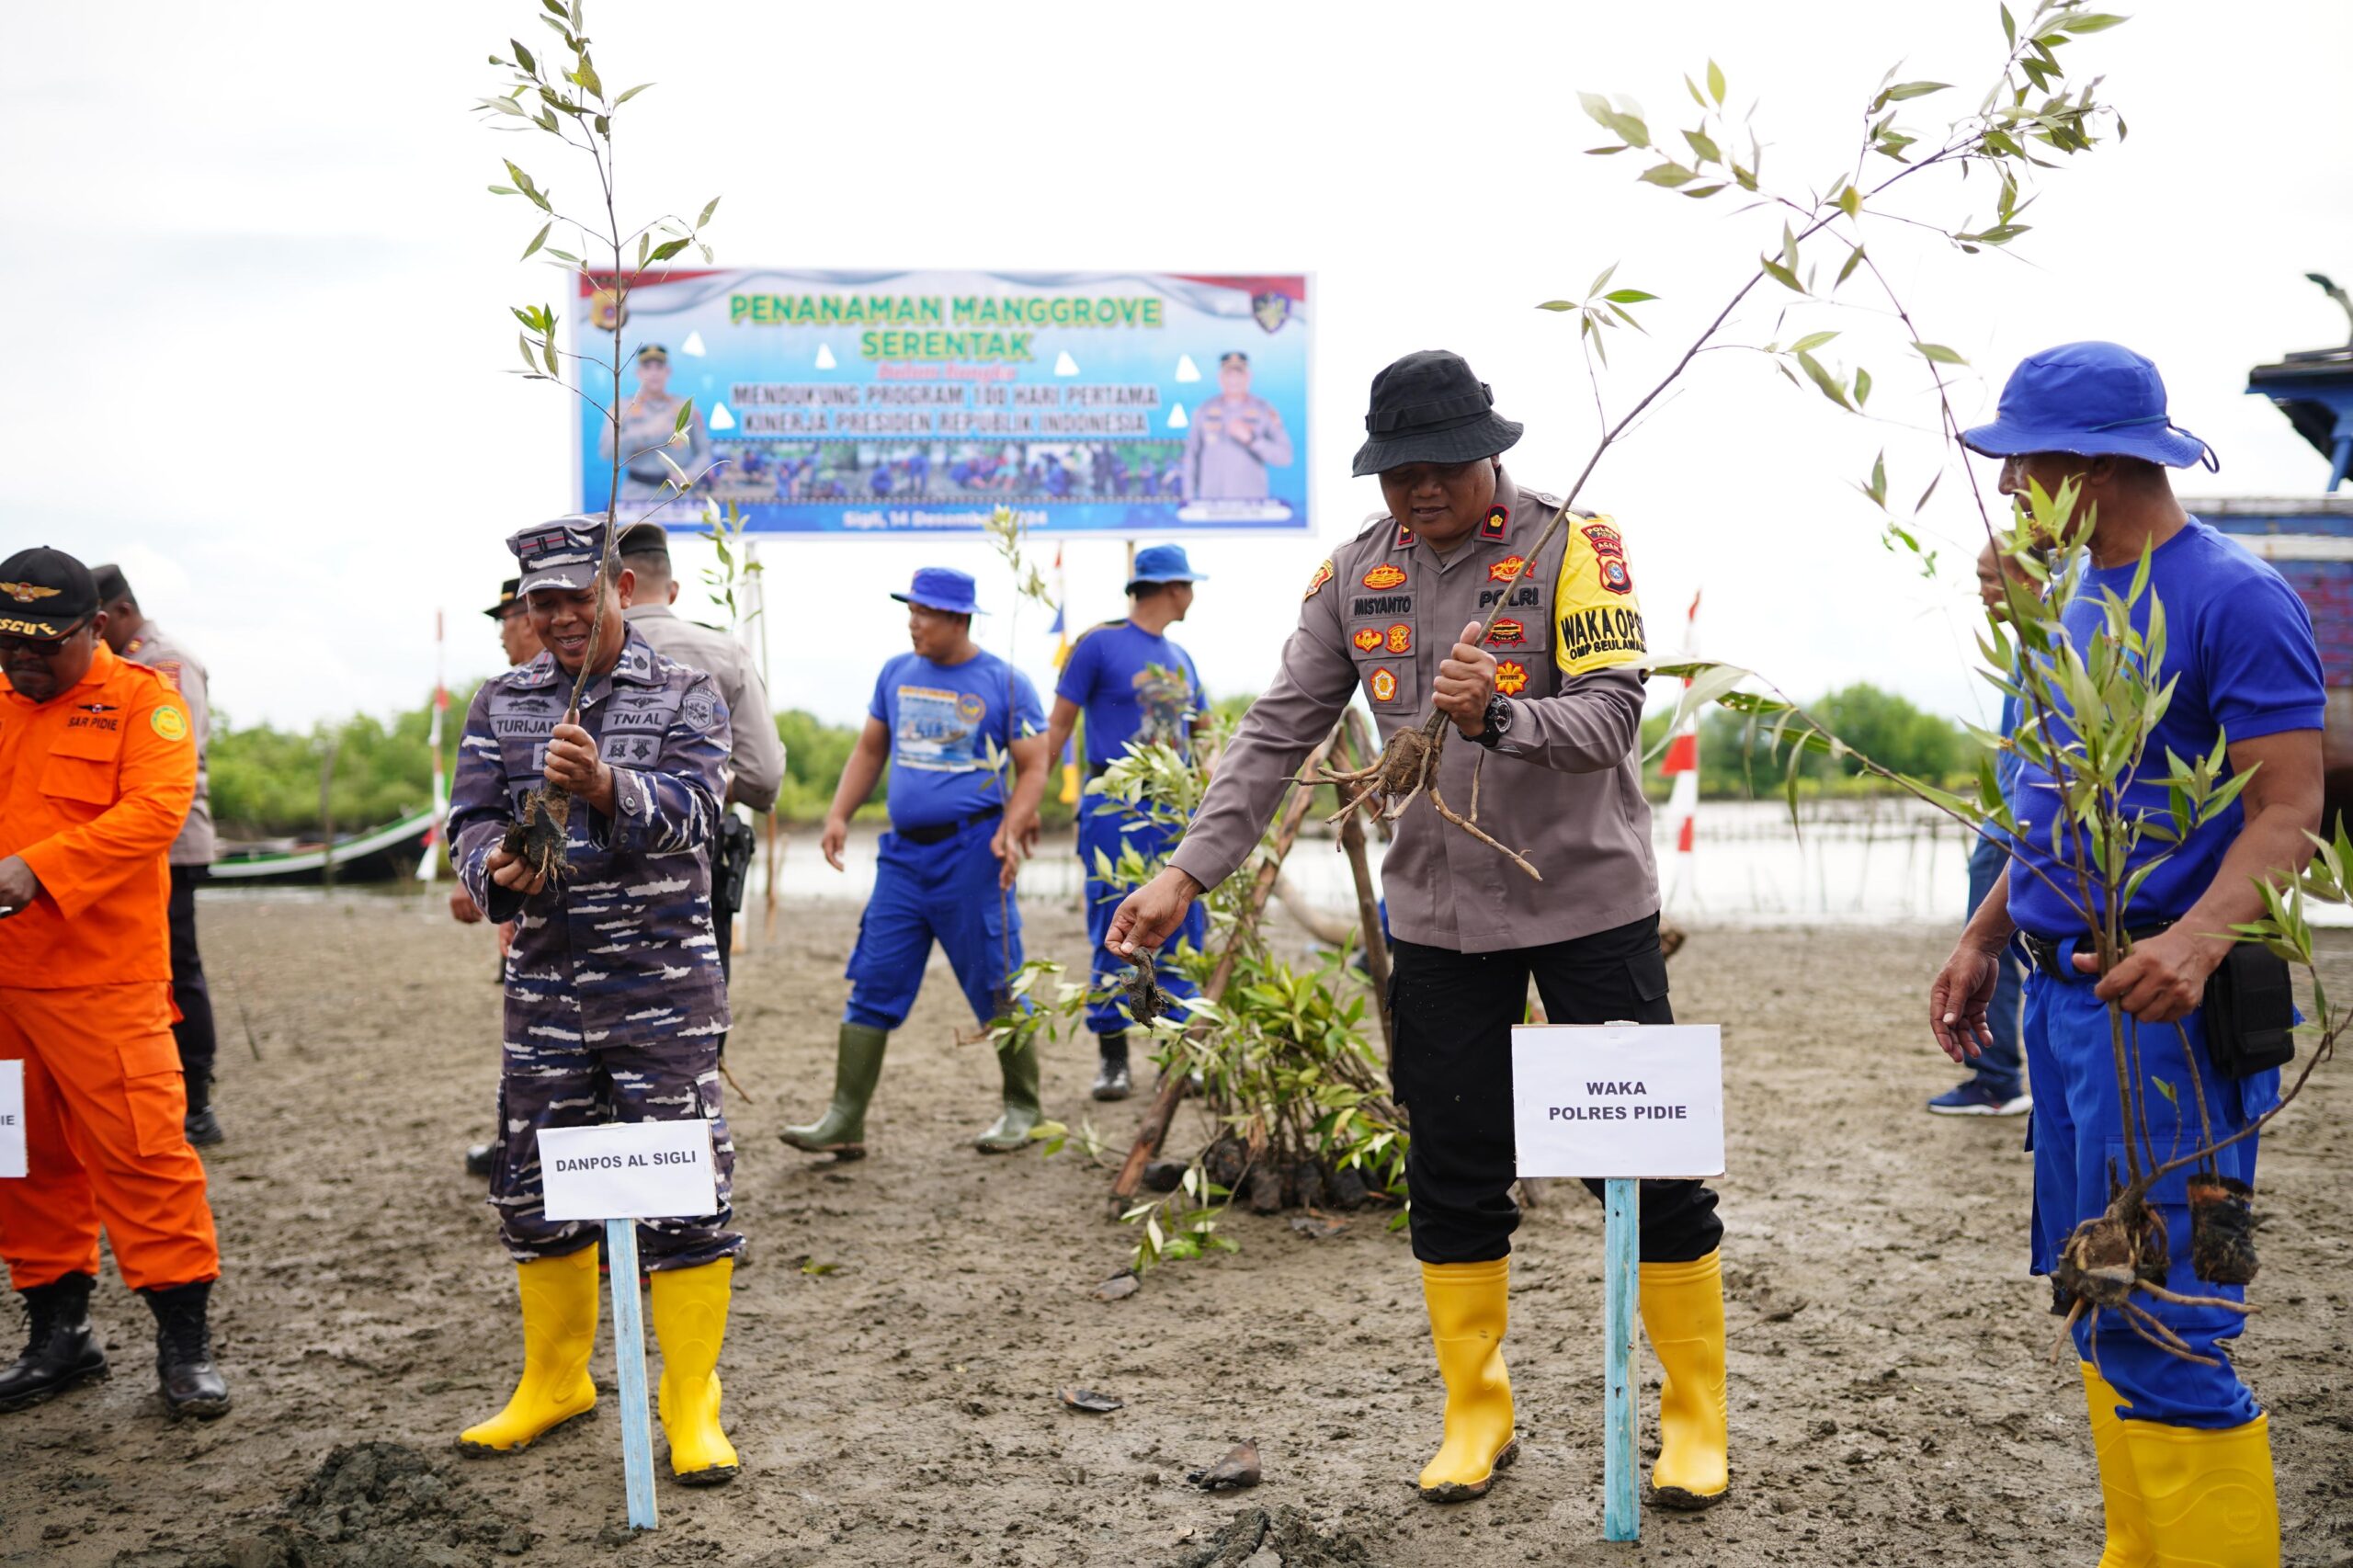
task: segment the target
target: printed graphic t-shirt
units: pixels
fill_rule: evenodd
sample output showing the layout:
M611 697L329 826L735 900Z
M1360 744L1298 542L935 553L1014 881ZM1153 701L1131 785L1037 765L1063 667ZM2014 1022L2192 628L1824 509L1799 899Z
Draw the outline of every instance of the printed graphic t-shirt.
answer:
M1006 803L995 766L1004 763L1011 741L1043 733L1043 716L1033 684L999 657L983 651L960 665L941 665L911 652L889 661L878 679L869 712L891 731L892 759L887 795L890 816L895 828L922 828L950 823Z
M1121 759L1129 744L1168 743L1189 759L1192 719L1206 708L1205 694L1191 655L1165 635L1149 634L1131 621L1121 620L1091 628L1075 642L1057 685L1056 695L1079 706L1084 712L1086 763L1091 770Z
M2233 743L2324 725L2326 691L2308 610L2275 570L2229 538L2195 518L2154 552L2149 590L2132 608L2132 623L2145 634L2152 598L2165 605L2166 656L2154 684L2178 679L2171 702L2143 752L2138 773L2125 785L2125 808L2161 821L2169 818L2166 753L2192 760L2211 754L2219 737ZM2084 931L2082 920L2035 868L2075 897L2074 841L2056 826L2058 795L2050 772L2021 761L2006 797L2026 832L2014 842L2008 910L2020 929L2052 940ZM2224 855L2244 826L2244 807L2235 801L2177 846L2145 836L2134 851L2127 874L2170 849L2170 858L2143 883L2126 915L2137 926L2181 916L2211 886ZM2103 589L2126 598L2139 563L2089 571L2062 619L2072 645L2086 650L2104 626Z

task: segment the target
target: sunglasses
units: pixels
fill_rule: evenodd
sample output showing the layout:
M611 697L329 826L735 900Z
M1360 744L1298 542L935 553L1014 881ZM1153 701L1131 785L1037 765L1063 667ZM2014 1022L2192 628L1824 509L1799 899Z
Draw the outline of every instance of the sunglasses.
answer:
M89 624L89 618L84 618L53 637L34 637L10 633L0 633L0 652L29 650L45 654L52 654L62 650L63 644Z

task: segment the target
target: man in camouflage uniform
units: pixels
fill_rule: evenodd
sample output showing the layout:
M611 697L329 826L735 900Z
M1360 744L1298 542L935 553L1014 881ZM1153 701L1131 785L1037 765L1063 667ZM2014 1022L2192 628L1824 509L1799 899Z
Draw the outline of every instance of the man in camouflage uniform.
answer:
M598 587L604 521L575 516L519 531L508 542L523 567L520 587L547 653L483 685L463 729L449 821L454 867L489 919L518 921L506 971L506 1034L490 1196L519 1278L526 1351L523 1378L505 1412L460 1435L467 1452L511 1452L595 1404L587 1366L597 1318L597 1224L548 1220L543 1210L538 1131L620 1120L701 1119L711 1125L719 1207L711 1216L641 1222L641 1249L651 1278L651 1314L665 1358L660 1407L677 1477L696 1485L732 1479L738 1461L719 1424L718 1358L740 1237L729 1228L733 1149L722 1108L716 1046L729 1021L711 917L709 862L730 738L729 716L709 676L658 656L621 617L634 585L629 572ZM507 824L521 817L527 790L559 784L571 793L566 869L544 882L501 846ZM591 672L575 722L564 722L573 683L585 663Z

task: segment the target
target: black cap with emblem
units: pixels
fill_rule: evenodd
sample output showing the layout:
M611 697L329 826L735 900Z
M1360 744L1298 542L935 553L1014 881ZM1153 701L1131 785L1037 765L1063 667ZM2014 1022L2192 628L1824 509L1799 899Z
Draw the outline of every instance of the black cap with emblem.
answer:
M1463 358L1448 351L1427 350L1412 353L1388 365L1372 379L1366 425L1368 438L1353 458L1352 473L1358 478L1417 463L1452 464L1498 455L1519 440L1524 426L1495 415L1491 389L1476 378Z
M99 609L99 597L92 574L81 561L65 552L43 546L21 551L0 562L0 635L49 640L63 639Z
M497 603L482 612L487 617L495 620L502 620L516 610L518 598L517 591L521 580L518 576L504 580L501 585Z

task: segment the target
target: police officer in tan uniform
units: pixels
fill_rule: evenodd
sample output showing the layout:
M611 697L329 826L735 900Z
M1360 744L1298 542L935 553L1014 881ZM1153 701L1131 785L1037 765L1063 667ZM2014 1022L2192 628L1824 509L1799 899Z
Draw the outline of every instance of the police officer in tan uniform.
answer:
M1444 751L1439 787L1463 805L1484 749L1481 824L1529 858L1541 883L1418 801L1403 812L1383 870L1393 943L1394 1091L1412 1117L1407 1170L1413 1241L1446 1395L1444 1442L1419 1479L1423 1496L1441 1502L1481 1496L1517 1451L1509 1380L1503 1363L1515 1171L1510 1030L1524 1016L1531 975L1552 1023L1672 1022L1658 932L1659 896L1636 750L1644 692L1643 622L1622 536L1608 517L1575 515L1538 551L1559 500L1518 486L1499 461L1522 427L1495 415L1490 391L1455 354L1410 354L1376 375L1356 475L1378 474L1389 509L1315 570L1272 686L1247 712L1189 829L1162 873L1115 913L1107 946L1128 956L1161 945L1194 900L1245 862L1302 760L1361 687L1385 735L1421 722L1433 702L1459 730ZM1714 1194L1697 1181L1643 1182L1641 1193L1641 1298L1646 1333L1665 1369L1654 1498L1667 1506L1707 1507L1728 1494L1723 1326ZM1484 646L1470 645L1488 613L1497 613Z

